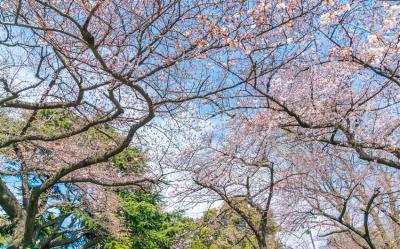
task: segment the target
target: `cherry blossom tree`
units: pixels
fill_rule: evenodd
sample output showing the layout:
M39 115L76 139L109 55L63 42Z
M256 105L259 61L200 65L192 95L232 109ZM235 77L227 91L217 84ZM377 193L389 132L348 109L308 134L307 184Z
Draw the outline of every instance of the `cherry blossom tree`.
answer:
M397 234L399 227L398 219L399 207L398 170L387 167L383 168L378 162L367 162L358 157L358 154L350 149L298 140L292 133L284 129L278 130L265 124L256 123L257 116L250 119L243 115L240 119L238 114L228 133L212 138L210 144L204 142L187 154L184 168L193 178L193 185L188 184L182 193L197 201L214 201L221 200L246 223L253 233L262 233L263 214L267 214L266 223L275 221L283 238L302 231L309 233L311 237L302 237L300 243L305 240L309 243L324 243L333 248L398 248ZM255 222L249 218L249 208L260 216ZM226 128L228 124L222 124Z
M335 155L327 165L318 164L318 167L307 165L313 170L303 180L305 186L298 195L303 197L307 204L302 207L300 212L309 212L313 217L312 225L319 228L318 236L322 238L328 238L328 244L335 248L353 247L358 248L396 248L400 245L397 236L400 226L398 218L399 208L397 204L399 200L398 173L392 170L382 171L375 165L366 165L359 162L355 162L350 159ZM344 239L345 244L340 245Z
M319 148L311 147L303 148L298 143L294 148L302 152L299 154L295 153L284 156L296 163L296 171L301 173L285 182L285 190L282 196L286 201L287 216L291 224L285 224L286 228L295 230L307 223L309 231L314 231L315 239L325 244L330 248L344 248L348 247L361 248L398 248L398 240L396 235L399 228L398 218L394 218L398 212L399 189L397 188L398 174L397 170L389 168L383 170L377 163L368 163L358 158L356 153L341 149L334 148L325 148L322 152Z
M43 227L38 226L37 221L49 207L58 203L50 197L58 184L71 184L83 191L87 200L78 206L84 205L92 215L118 212L117 198L109 189L142 186L159 180L160 175L139 175L135 162L142 159L140 155L133 153L133 169L124 164L120 168L117 157L120 153L134 152L135 147L130 147L138 131L156 117L172 116L184 108L186 102L191 101L201 105L203 99L217 107L221 99L215 94L227 92L243 83L228 81L224 74L210 73L209 69L216 60L231 53L230 46L254 33L246 30L245 16L238 15L231 19L229 14L238 11L246 5L240 2L196 1L137 1L133 0L109 1L2 1L0 5L1 87L0 98L2 121L0 145L6 162L19 162L19 167L10 171L4 166L3 176L19 175L22 202L8 183L0 181L0 205L13 223L13 238L10 248L27 248L34 242L35 233ZM40 184L33 186L29 182L33 176L40 178ZM49 242L42 245L47 248L61 244ZM56 231L52 239L56 240L63 231ZM50 224L56 229L62 223Z
M206 161L201 156L203 163L196 163L195 166L203 169L194 170L193 177L194 183L200 187L191 189L197 195L205 197L212 200L222 200L232 212L236 213L243 221L246 227L248 227L258 244L258 248L267 248L267 244L275 243L275 240L270 237L274 235L270 231L274 230L274 225L272 219L271 201L273 194L275 182L274 177L274 165L266 162L260 162L260 166L253 166L241 165L230 157L223 157L219 160L215 160L215 157L211 157L213 161Z
M398 172L400 168L399 129L399 6L397 2L316 0L258 1L182 0L103 0L99 1L73 0L5 0L0 2L0 145L2 156L0 187L0 204L6 215L13 234L9 248L26 248L32 246L47 248L61 246L61 237L71 230L77 232L69 240L91 238L87 245L99 243L111 232L125 229L114 217L120 210L117 191L148 187L163 180L166 166L182 171L191 179L185 183L191 198L197 193L198 201L221 200L243 219L256 238L259 248L267 248L270 219L295 230L305 221L324 231L332 244L341 240L365 248L394 247L399 246L389 231L398 229ZM172 142L165 145L145 132L147 127L167 134L168 139L183 139L183 135L168 127L166 123L189 119L185 114L214 119L208 123L218 126L212 136L200 141L180 141L177 159L166 151ZM110 229L98 234L74 224L83 219L70 221L72 211L82 210ZM61 210L59 220L46 223L54 209ZM144 151L161 150L155 163ZM50 227L54 230L38 243L40 232ZM143 147L143 137L155 140L148 149ZM253 220L246 213L250 209L259 219ZM72 201L73 195L79 195L80 202ZM153 170L154 164L162 168Z
M285 228L281 226L287 221L289 208L286 206L290 201L283 198L287 192L287 182L293 178L297 179L303 174L289 158L283 156L290 153L285 147L290 142L284 133L279 134L264 127L255 127L251 120L241 119L238 114L232 122L223 123L224 133L217 132L211 133L209 137L197 145L189 149L184 153L181 169L186 177L185 182L178 193L184 197L182 201L195 202L222 202L225 209L239 217L244 227L248 230L250 235L256 241L252 248L282 248L276 237L276 231L280 232Z
M396 248L398 242L391 232L398 229L397 220L393 218L399 208L396 182L399 166L399 124L398 51L399 5L393 2L325 1L312 11L311 22L301 27L295 25L287 32L291 35L285 39L286 50L279 52L287 60L265 60L265 50L252 47L242 56L239 65L221 65L236 80L246 82L246 86L239 91L240 98L228 112L232 120L226 122L239 123L220 142L222 147L213 147L221 154L209 153L202 156L203 166L194 171L202 181L194 180L203 189L214 189L214 193L233 196L241 193L238 186L244 185L244 168L233 165L223 166L232 162L228 158L220 159L224 155L252 163L254 151L274 151L267 159L277 167L287 167L292 166L294 177L287 177L281 192L275 192L276 207L274 214L290 220L284 227L300 230L301 225L308 223L320 231L319 235L327 237L332 242L345 238L350 246L364 248ZM259 149L247 150L238 157L242 147L247 148L248 142L253 146L259 145ZM252 180L251 184L261 184L267 177ZM267 141L264 145L253 142L265 137ZM287 11L297 11L292 6L284 5ZM340 249L346 246L335 243ZM273 36L283 42L283 37ZM309 20L304 17L302 24ZM196 168L197 162L190 167ZM286 175L291 170L285 169Z
M378 162L380 165L400 169L399 158L398 81L397 70L399 62L398 53L398 3L368 3L362 2L340 3L328 1L322 5L314 16L316 23L304 38L293 45L306 42L311 42L307 50L281 66L273 67L260 58L257 48L250 51L248 57L243 57L248 66L240 73L234 68L225 67L239 79L246 79L248 87L243 92L247 97L241 106L244 109L258 109L256 122L262 124L268 122L272 128L283 129L304 140L351 149L355 151L361 159L370 162Z

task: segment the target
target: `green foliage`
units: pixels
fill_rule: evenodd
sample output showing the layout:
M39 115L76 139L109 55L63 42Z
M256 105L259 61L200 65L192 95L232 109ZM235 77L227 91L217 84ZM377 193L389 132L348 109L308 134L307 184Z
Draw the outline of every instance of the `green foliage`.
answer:
M160 207L160 198L157 194L136 193L122 194L123 204L123 217L127 226L130 228L129 236L123 236L119 241L113 240L106 243L106 249L165 249L170 248L172 240L177 233L190 226L191 222L190 220L184 218L178 214L163 213Z
M99 220L91 217L84 211L80 210L74 210L73 214L76 219L79 219L83 227L87 228L89 230L98 231L102 230L102 226Z
M72 113L66 110L53 110L45 109L43 110L39 110L37 114L37 119L44 122L44 126L46 130L50 130L61 129L68 130L72 129L73 125L73 119L76 119Z
M132 247L132 240L130 236L124 235L119 238L119 240L111 240L107 242L106 241L105 248L110 249L131 249Z
M148 161L145 155L139 150L135 148L129 147L125 149L125 150L118 154L112 157L112 161L115 166L120 170L125 172L134 173L138 175L142 175L147 169L147 161Z
M168 248L175 233L181 229L181 225L186 222L177 215L167 214L162 213L159 207L160 201L159 195L137 194L123 194L123 218L130 230L129 234L120 233L117 240L107 241L106 248L120 249L141 248L145 249ZM74 228L80 228L90 231L91 235L84 235L89 242L93 237L92 232L101 239L110 236L110 230L106 229L108 215L92 215L86 209L76 209L76 206L65 204L57 207L58 213L44 215L35 219L35 226L43 227L38 234L38 239L28 248L33 249L48 238L54 231L55 225L50 226L43 226L44 224L54 222L54 224L64 216L68 217L69 222L74 221ZM65 133L83 126L86 122L69 110L45 110L38 110L26 134L34 134L50 136L54 136ZM105 150L119 142L124 138L111 126L99 125L64 142L77 146L75 150L84 149L87 143L92 142ZM138 175L143 175L147 169L147 157L138 149L129 147L117 155L111 158L113 165L121 171ZM19 120L15 120L0 112L0 142L20 133L25 124ZM0 247L10 244L13 228L5 222L10 223L8 219L0 216ZM40 157L50 157L53 151L41 147L38 151ZM53 190L61 197L66 197L65 192ZM40 199L44 202L48 200L46 195L41 195ZM72 190L73 194L78 194L79 190ZM74 244L70 244L67 248L73 248ZM23 115L32 115L31 111ZM65 239L62 234L58 239ZM74 233L69 232L69 237ZM5 155L3 148L1 153ZM73 199L71 203L78 200Z
M239 221L238 217L232 212L226 212L213 209L206 213L204 217L199 222L199 229L194 233L196 234L190 247L190 249L218 249L216 248L248 249L252 248L252 244L257 244L254 236L249 229L244 223Z
M8 219L9 218L3 217L5 216L0 216L0 248L7 245L11 242L12 230L12 226Z
M1 113L0 116L0 142L5 140L9 139L9 137L19 133L19 132L22 128L22 123L20 122L18 122L9 118L5 115Z
M220 209L212 209L206 212L200 220L196 222L195 228L192 232L193 236L189 249L248 249L257 248L258 244L255 236L244 220L225 204ZM274 238L277 231L277 227L272 220L270 220L267 232L269 240L269 248L279 248L279 242ZM258 213L251 208L239 202L241 208L252 220L256 224L258 224L260 219Z
M79 118L70 111L66 110L51 110L46 109L37 111L35 118L30 125L30 129L35 132L35 134L52 135L61 134L59 133L71 130L76 122L79 122ZM0 113L0 141L8 139L11 136L19 135L26 124L20 120L13 118L5 113ZM32 113L25 113L22 115L32 115Z

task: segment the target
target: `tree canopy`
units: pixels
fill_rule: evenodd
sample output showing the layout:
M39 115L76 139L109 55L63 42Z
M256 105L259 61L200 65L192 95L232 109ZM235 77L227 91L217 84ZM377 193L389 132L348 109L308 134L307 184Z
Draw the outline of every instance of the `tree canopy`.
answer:
M0 0L0 244L7 249L94 248L122 249L133 248L257 248L333 248L400 249L400 93L400 5L398 1L322 0ZM192 209L204 213L198 217L187 217Z

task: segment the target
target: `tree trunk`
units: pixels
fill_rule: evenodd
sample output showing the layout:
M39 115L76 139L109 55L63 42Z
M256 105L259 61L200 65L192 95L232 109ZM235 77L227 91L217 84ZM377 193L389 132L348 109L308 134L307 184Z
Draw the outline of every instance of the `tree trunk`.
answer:
M259 243L259 249L267 249L267 244L265 243Z
M38 210L38 206L39 196L34 188L30 197L28 205L27 210L22 211L20 216L18 217L18 221L16 225L15 231L13 236L13 240L12 244L7 249L24 249L29 247L32 242L33 236L34 235L35 219Z
M15 227L12 243L7 249L17 249L21 248L21 245L24 238L25 223L26 219L26 215L24 213L22 216L18 218L18 221Z
M263 234L256 236L259 248L260 249L267 249L267 245L266 236Z

